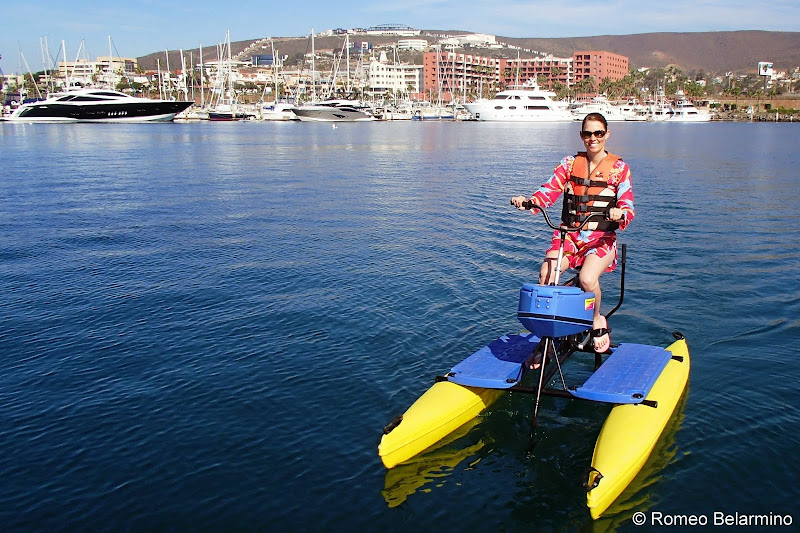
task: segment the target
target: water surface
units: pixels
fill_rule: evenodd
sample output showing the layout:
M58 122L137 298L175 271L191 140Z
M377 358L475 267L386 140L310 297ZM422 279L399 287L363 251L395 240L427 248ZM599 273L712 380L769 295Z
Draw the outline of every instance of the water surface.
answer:
M576 125L449 123L294 124L266 123L129 125L0 125L3 178L0 182L0 362L0 519L6 530L178 530L463 531L636 530L629 518L635 512L674 514L787 514L796 509L798 436L800 309L798 234L790 229L791 193L798 184L794 124L612 124L608 146L632 167L638 216L620 239L628 244L625 304L612 320L612 340L667 345L676 329L686 334L693 357L688 393L639 479L605 520L591 523L580 482L608 408L546 398L539 423L544 437L531 458L526 455L530 397L509 396L440 449L387 473L376 454L381 428L431 386L433 378L500 334L517 332L516 301L520 284L534 278L550 235L540 220L508 207L509 196L530 192L548 177L560 158L581 148ZM603 276L606 311L617 296L618 274ZM577 361L567 378L584 378L588 369Z

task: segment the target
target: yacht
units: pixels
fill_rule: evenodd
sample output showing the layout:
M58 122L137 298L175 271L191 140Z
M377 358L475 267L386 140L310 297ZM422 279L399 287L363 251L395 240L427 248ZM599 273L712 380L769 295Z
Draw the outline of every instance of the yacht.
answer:
M232 103L220 103L208 110L208 119L211 121L234 121L247 120L254 117L256 114L248 112L245 106L234 102Z
M571 122L573 118L567 103L557 100L555 92L540 89L535 80L531 80L520 86L515 86L500 92L492 99L482 99L475 102L464 104L475 120L482 121L539 122Z
M619 122L629 120L635 116L632 106L621 106L613 104L603 95L594 96L589 102L581 102L569 107L575 121L582 121L584 117L590 113L601 113L608 122Z
M6 120L22 122L157 122L172 121L176 115L191 106L194 102L186 101L157 100L133 96L109 89L83 88L53 94L47 99L26 103L18 107Z
M711 113L699 110L687 99L680 95L679 96L679 100L677 100L674 106L674 114L670 120L673 122L709 122L712 118Z
M181 122L200 121L209 120L209 113L207 109L193 105L185 110L175 115L174 120Z
M645 122L649 120L649 115L650 111L648 107L639 105L634 106L632 110L633 114L625 119L626 121L641 122Z
M649 106L647 120L657 122L668 120L672 118L675 112L671 104L665 101L662 101L653 103Z
M414 111L411 104L403 104L398 106L389 105L378 109L376 114L380 120L389 121L399 121L412 120L414 116Z
M266 102L261 104L259 111L259 116L260 120L269 121L279 121L298 120L298 116L293 112L296 108L293 104L285 102Z
M338 99L340 100L327 100L312 104L304 105L293 109L294 114L298 117L300 121L313 122L340 122L373 121L378 119L370 112L367 106L356 101Z
M434 105L424 101L421 105L417 106L413 113L412 120L422 120L426 121L435 120L454 120L454 113L452 107L448 107L443 105Z

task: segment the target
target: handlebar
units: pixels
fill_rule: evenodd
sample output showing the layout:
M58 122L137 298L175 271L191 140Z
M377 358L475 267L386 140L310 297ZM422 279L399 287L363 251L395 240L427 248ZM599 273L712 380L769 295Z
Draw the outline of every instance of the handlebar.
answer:
M605 215L601 213L595 213L586 217L578 227L572 227L561 224L557 226L552 223L546 211L530 200L527 200L522 203L522 207L527 210L539 210L542 214L547 224L550 228L564 232L575 232L583 230L586 225L595 217L601 217L605 219ZM509 204L514 205L513 201Z

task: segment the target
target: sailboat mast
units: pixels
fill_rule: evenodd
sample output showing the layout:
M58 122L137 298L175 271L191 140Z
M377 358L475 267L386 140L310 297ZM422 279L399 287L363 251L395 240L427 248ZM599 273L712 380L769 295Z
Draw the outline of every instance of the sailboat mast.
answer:
M228 86L228 90L232 112L234 110L233 85L232 78L232 60L231 51L230 34L230 30L227 30L226 33L227 55L227 70Z
M113 52L111 40L111 36L108 34L109 52L109 59L108 76L108 80L109 88L115 88L111 85L113 82L113 70L114 72L113 65Z
M69 90L70 83L69 82L69 72L66 53L65 42L66 41L62 40L62 48L64 60L64 68L65 86L64 90Z
M276 104L278 103L278 79L277 62L276 53L274 47L274 43L272 39L270 39L270 43L272 52L272 64L274 79L274 84L275 90L274 99L273 99Z
M42 61L44 66L44 73L45 77L48 81L48 94L50 91L50 80L52 76L48 75L48 67L46 59L45 50L45 43L40 36L40 49L42 57Z
M163 94L163 88L162 77L160 67L160 59L157 58L157 67L159 86L159 97L160 99L164 99Z
M181 91L184 96L184 100L188 100L188 90L186 72L186 65L184 56L182 48L179 50L181 65L181 75L180 79L182 80L181 87Z
M171 74L169 62L169 57L167 48L165 50L166 66L166 71L164 81L164 90L165 96L169 97L166 99L172 99ZM167 94L169 90L169 94Z
M315 52L314 29L312 26L311 31L312 57L312 102L316 102L317 98L316 97L316 85L315 80L316 76L315 65Z
M200 87L201 103L201 107L205 108L204 95L204 89L203 85L204 71L203 59L202 44L199 45L200 63Z
M195 100L195 90L194 75L193 77L194 72L193 65L194 65L193 60L193 53L194 52L190 51L190 59L189 64L191 71L192 75L191 80L191 85L192 101L194 104ZM186 75L184 70L184 77L186 80Z

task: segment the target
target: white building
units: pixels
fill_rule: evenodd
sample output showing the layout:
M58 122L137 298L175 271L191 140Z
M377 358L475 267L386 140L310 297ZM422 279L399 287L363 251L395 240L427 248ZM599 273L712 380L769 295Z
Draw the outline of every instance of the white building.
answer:
M413 50L424 51L428 46L428 41L424 39L398 39L397 44L398 50Z
M70 84L92 85L98 83L103 83L113 87L120 81L126 78L130 78L134 75L138 65L136 58L107 57L97 57L96 61L89 61L85 59L79 59L75 61L62 61L57 64L58 76L63 80L68 78Z
M440 44L444 45L459 46L466 46L464 45L479 47L493 47L497 46L496 38L494 35L484 34L469 34L465 35L454 36L440 40Z
M416 93L421 92L423 75L423 65L412 65L392 64L388 63L385 52L382 52L379 60L372 59L369 65L367 91L373 94L384 94L388 92L395 94Z
M421 34L420 30L412 28L408 26L396 24L386 24L384 25L380 25L368 28L365 32L368 35L386 35L413 36L417 36Z

